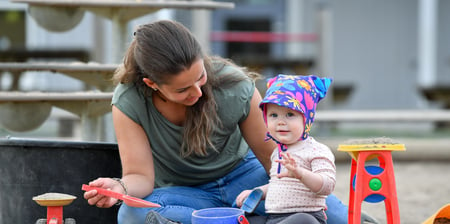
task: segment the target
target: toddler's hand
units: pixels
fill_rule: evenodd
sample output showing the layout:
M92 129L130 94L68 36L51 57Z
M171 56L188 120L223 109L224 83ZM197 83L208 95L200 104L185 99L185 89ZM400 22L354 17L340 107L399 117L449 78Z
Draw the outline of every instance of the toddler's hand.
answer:
M281 155L282 159L274 160L277 162L281 163L287 170L286 172L282 172L278 174L278 176L279 178L286 177L296 178L300 180L301 180L302 176L303 170L302 168L298 166L294 158L288 153L281 153Z
M243 203L245 200L249 195L252 191L253 190L245 190L241 192L236 198L236 204L238 208L242 207Z

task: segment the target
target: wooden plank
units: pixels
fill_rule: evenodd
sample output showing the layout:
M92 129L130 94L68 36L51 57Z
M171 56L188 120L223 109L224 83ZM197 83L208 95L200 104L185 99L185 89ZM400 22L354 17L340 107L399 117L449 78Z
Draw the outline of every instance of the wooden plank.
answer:
M37 62L0 62L0 71L16 72L35 71L48 71L61 73L72 72L86 72L101 73L105 73L112 74L119 65L115 64L108 64L86 63L75 62L71 63L53 62L49 63Z
M381 122L385 121L392 122L427 122L450 121L450 110L429 109L427 110L409 109L411 110L327 110L317 111L315 120L318 122ZM59 101L63 100L72 101L103 101L112 99L113 93L111 92L8 92L4 91L0 93L0 102L25 102L48 101Z
M323 122L381 122L385 121L394 122L422 122L426 121L430 122L443 121L450 121L450 110L429 109L427 110L411 109L409 110L327 110L317 111L316 117L316 121Z
M114 88L111 80L115 70L120 65L116 64L108 64L88 63L74 62L70 63L54 62L49 63L37 62L11 62L1 63L0 61L0 72L9 72L19 74L23 72L51 72L63 74L82 81L88 84L96 87L102 91L110 91Z
M87 50L69 49L25 49L11 49L3 51L0 51L0 61L7 62L5 61L12 62L24 62L30 59L66 59L87 62L89 61L89 53Z
M106 7L113 8L137 8L160 9L164 8L185 9L230 9L234 8L234 3L230 2L202 1L189 1L167 0L163 1L145 0L115 0L103 1L81 0L13 0L10 2L21 3L26 3L32 5L44 6L75 7L95 7L102 8Z
M8 92L2 91L0 94L0 103L11 102L34 102L39 101L37 102L50 101L111 101L113 94L112 92Z

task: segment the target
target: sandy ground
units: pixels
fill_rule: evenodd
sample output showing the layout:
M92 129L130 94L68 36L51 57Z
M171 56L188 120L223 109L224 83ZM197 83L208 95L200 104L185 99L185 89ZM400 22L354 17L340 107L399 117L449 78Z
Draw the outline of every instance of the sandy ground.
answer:
M420 224L444 205L450 203L450 161L433 162L431 161L422 162L418 161L410 162L394 162L394 166L401 221L402 224ZM336 164L337 168L337 182L334 194L341 199L346 204L348 204L349 196L350 163L342 162ZM377 219L381 223L387 223L386 219L384 202L374 203L363 202L362 209Z

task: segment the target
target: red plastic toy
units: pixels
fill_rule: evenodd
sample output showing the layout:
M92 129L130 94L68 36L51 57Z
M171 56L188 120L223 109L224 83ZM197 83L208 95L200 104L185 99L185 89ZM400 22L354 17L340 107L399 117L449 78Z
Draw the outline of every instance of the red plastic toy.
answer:
M361 205L363 201L374 203L384 201L387 219L387 224L400 224L400 219L394 172L391 151L405 151L404 145L400 144L365 144L361 145L339 145L338 151L347 151L352 157L350 188L350 193L348 219L349 224L361 223ZM366 166L366 161L378 158L379 166Z

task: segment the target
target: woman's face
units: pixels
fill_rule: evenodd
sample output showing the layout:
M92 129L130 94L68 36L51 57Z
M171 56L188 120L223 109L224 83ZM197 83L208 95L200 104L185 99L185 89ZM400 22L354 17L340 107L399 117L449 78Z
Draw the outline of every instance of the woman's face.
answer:
M290 109L286 107L282 107L274 104L268 103L266 106L267 124L269 133L278 141L283 144L289 145L298 142L304 131L304 123L303 114L297 111Z
M207 80L207 76L203 61L201 58L192 64L190 68L185 70L174 76L169 80L167 84L157 85L155 84L157 89L161 93L163 97L170 101L187 106L191 106L195 104L199 99L202 95L201 87L206 84Z

